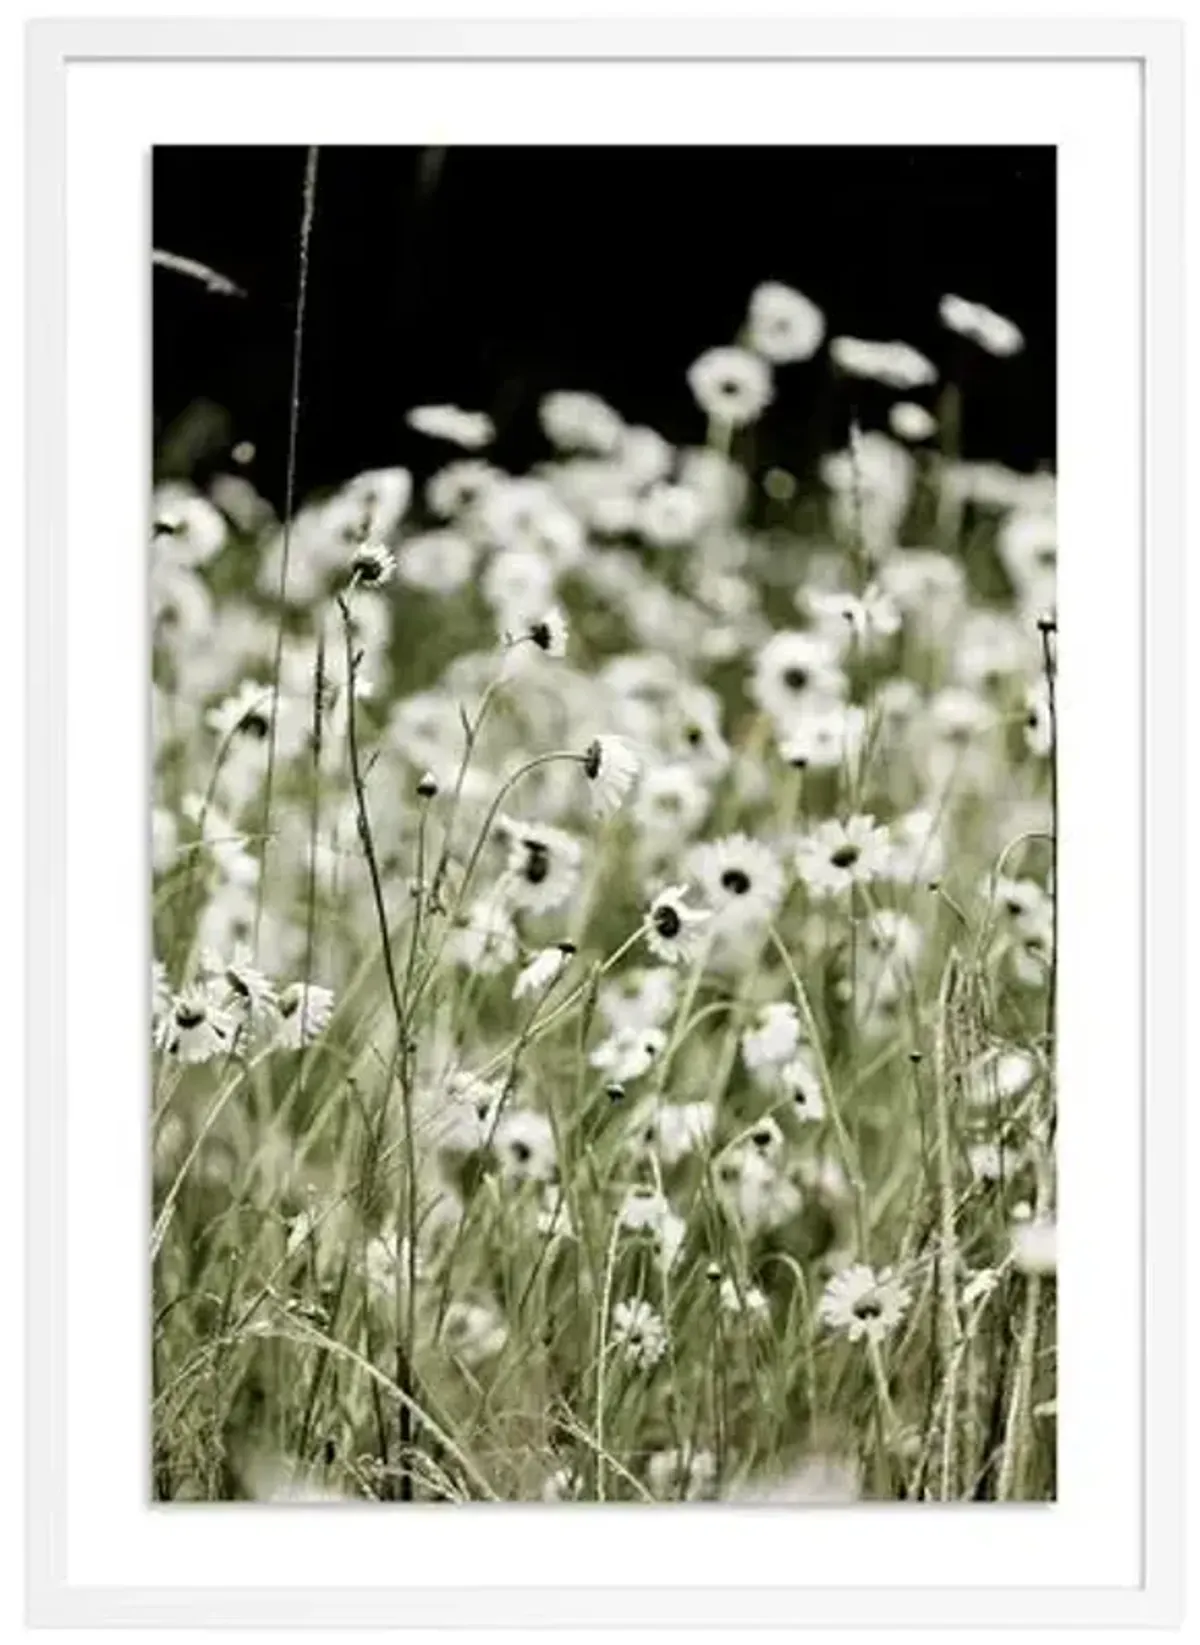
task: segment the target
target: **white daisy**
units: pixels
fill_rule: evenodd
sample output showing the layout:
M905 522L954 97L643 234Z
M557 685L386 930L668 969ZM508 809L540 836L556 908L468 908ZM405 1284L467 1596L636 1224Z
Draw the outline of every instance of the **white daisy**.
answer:
M324 1031L332 1017L335 997L332 991L320 985L301 981L289 985L279 995L276 1033L277 1043L285 1049L301 1049Z
M751 1285L739 1288L732 1277L727 1276L721 1280L718 1294L720 1307L724 1313L735 1317L744 1318L753 1323L764 1323L769 1317L769 1304L765 1295L759 1287Z
M901 611L891 596L877 583L872 583L860 595L820 590L803 590L796 598L797 605L807 610L817 624L819 632L825 635L841 650L845 650L852 639L861 651L872 652L900 630L902 619Z
M647 1464L647 1482L654 1496L659 1500L696 1501L711 1498L716 1490L717 1466L715 1456L708 1449L682 1453L674 1448L653 1453Z
M1028 1093L1041 1075L1041 1067L1037 1058L1022 1048L998 1046L989 1049L976 1058L965 1071L962 1088L965 1100L976 1108L988 1108L1018 1100Z
M513 964L518 959L518 940L516 930L504 899L493 890L474 899L462 920L452 934L448 946L448 953L453 962L465 969L484 976L493 975Z
M666 1043L666 1035L662 1028L649 1024L633 1023L615 1028L592 1052L589 1061L592 1066L608 1074L613 1082L622 1083L642 1077L661 1053Z
M540 995L549 990L575 953L575 944L566 941L540 950L518 975L514 983L512 994L514 1001L532 993Z
M1011 1249L1013 1262L1018 1271L1026 1275L1048 1276L1057 1272L1057 1222L1051 1217L1042 1215L1016 1222L1011 1233Z
M203 985L192 985L183 989L175 998L168 1012L161 1018L158 1029L158 1047L168 1055L188 1064L201 1063L232 1049L234 1042L234 1025L228 1014L214 1003L208 990Z
M874 380L901 391L906 391L931 384L937 380L937 371L931 362L916 349L902 342L865 340L848 336L832 338L830 345L830 356L839 369L848 375Z
M688 907L686 887L677 885L666 888L655 897L648 910L645 934L645 940L652 953L669 964L690 963L696 959L706 945L707 933L700 929L712 919L710 911Z
M930 439L936 434L938 426L936 418L923 406L913 401L899 401L890 407L888 419L890 428L896 436L911 443L918 443Z
M167 558L172 565L190 569L206 564L220 552L227 540L228 530L225 518L217 508L184 481L168 481L155 488L151 506L151 539L158 555Z
M833 818L821 823L797 848L796 869L813 898L833 898L847 893L853 885L869 883L886 872L889 863L890 845L887 829L876 825L872 815L856 815L843 822Z
M866 736L866 714L861 706L837 702L829 703L815 702L798 710L796 716L780 727L779 754L784 761L797 769L834 770L844 767L854 771L860 758Z
M609 456L618 451L626 433L624 421L616 411L598 396L585 392L557 391L543 397L538 410L539 419L546 436L559 450Z
M782 901L784 890L784 875L777 856L769 847L741 834L696 846L688 855L685 866L698 883L704 899L714 913L714 929L730 931L762 924L774 917Z
M817 1123L825 1117L826 1109L821 1079L814 1061L806 1054L802 1052L791 1058L777 1072L778 1085L787 1098L794 1117L799 1123Z
M821 310L803 294L778 282L765 282L756 288L750 298L745 337L751 349L772 363L778 365L810 359L820 346L825 334L825 321Z
M381 586L391 579L396 569L395 557L382 542L367 540L357 547L351 555L349 567L352 579L360 588L375 588Z
M605 1020L614 1030L662 1025L674 1008L678 990L676 973L668 966L631 968L603 985L598 996L598 1009Z
M691 1154L706 1152L715 1133L716 1113L714 1105L706 1100L682 1103L663 1103L656 1108L651 1122L655 1149L662 1164L669 1170Z
M558 1169L553 1130L546 1115L527 1109L511 1109L502 1115L495 1127L492 1142L493 1151L500 1163L504 1180L511 1184L529 1181L552 1183L557 1179Z
M662 1319L652 1306L642 1298L634 1301L621 1301L613 1308L611 1341L630 1364L639 1369L652 1369L666 1354L670 1341L667 1329Z
M844 1332L852 1342L864 1339L879 1343L900 1324L908 1307L909 1293L907 1286L888 1267L877 1273L867 1264L854 1263L839 1271L829 1280L819 1306L820 1319L831 1329Z
M768 1152L761 1152L750 1140L743 1144L726 1150L715 1166L717 1196L727 1213L740 1224L744 1235L749 1238L785 1225L800 1212L803 1202L799 1190Z
M753 1075L778 1069L792 1058L801 1043L802 1034L798 1011L793 1003L776 1001L766 1004L759 1009L750 1027L743 1032L741 1043L742 1056L747 1068Z
M1023 734L1026 747L1036 758L1045 758L1052 754L1054 735L1053 717L1051 713L1049 689L1046 681L1042 680L1027 688L1025 696L1025 710Z
M396 552L396 579L405 586L436 595L449 595L464 587L470 580L475 564L476 550L466 535L456 530L445 529L425 532L406 538Z
M1024 337L1015 323L984 305L949 293L940 300L939 311L943 323L948 329L973 341L987 352L1000 357L1010 357L1024 348Z
M677 548L692 542L705 521L706 511L704 501L695 489L686 485L661 482L651 488L640 501L637 510L637 530L644 540L654 547Z
M771 369L758 355L734 346L712 348L699 357L689 369L688 384L701 410L715 423L731 428L742 427L757 420L774 397Z
M503 895L511 905L532 914L543 914L561 907L575 892L581 873L582 851L578 840L570 834L547 825L518 822L506 818L501 821L499 831L509 844L509 856L502 882Z
M757 704L780 725L789 728L803 710L811 706L814 700L824 703L845 695L846 681L838 660L838 649L827 637L810 632L795 630L775 633L757 654L749 690Z
M551 658L560 659L566 656L569 629L565 614L559 606L552 606L525 625L523 637L527 639L539 650Z
M211 951L204 956L203 969L212 986L221 988L225 994L224 1005L234 1019L256 1029L272 1026L278 1011L278 1001L276 991L270 979L255 965L252 951L247 944L238 944L227 964Z
M262 743L269 737L273 705L273 687L250 680L244 680L235 693L207 712L204 720L220 740L224 741L238 734Z
M491 443L495 436L495 428L491 418L484 413L464 410L454 405L428 405L411 409L406 415L407 424L421 434L456 445L466 450L479 450Z
M593 807L601 815L611 815L619 809L634 786L641 768L641 761L628 742L618 736L602 735L592 740L584 755L583 770L589 783Z
M499 471L486 462L476 459L466 459L447 465L432 476L427 485L425 495L430 512L440 519L451 519L469 516L478 508L488 493L503 477Z
M668 843L675 847L699 828L711 805L710 792L690 765L680 762L648 767L641 779L631 813L635 825L646 840L653 844Z
M440 1334L445 1350L468 1369L475 1369L502 1352L508 1337L507 1328L496 1309L487 1304L457 1301L447 1306Z

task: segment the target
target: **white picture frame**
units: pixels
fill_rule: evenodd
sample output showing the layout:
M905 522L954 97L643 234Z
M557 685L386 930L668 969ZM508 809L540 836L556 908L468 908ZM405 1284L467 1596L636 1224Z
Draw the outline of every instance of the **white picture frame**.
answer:
M123 21L36 22L28 30L28 362L29 538L28 551L29 759L26 965L28 993L28 1605L31 1622L52 1626L376 1626L781 1628L820 1625L1170 1625L1182 1617L1183 1223L1182 913L1176 889L1182 878L1182 394L1181 27L1171 23L827 21L458 22L452 21ZM69 193L69 77L75 65L241 62L280 64L557 62L850 63L887 61L1135 65L1140 88L1141 334L1137 344L1135 491L1139 491L1141 614L1126 607L1127 639L1140 648L1144 673L1137 708L1143 787L1138 861L1120 869L1139 876L1141 1020L1135 1027L1141 1083L1140 1389L1138 1580L1114 1585L1094 1566L1094 1580L966 1583L950 1569L951 1585L788 1585L563 1583L552 1566L544 1584L344 1585L242 1582L210 1586L150 1568L139 1583L88 1577L71 1506L80 1427L68 1394L69 1366L96 1345L81 1342L68 1303L74 1251L68 1232L68 1088L105 1049L80 1043L71 1019L80 984L68 951L68 902L79 889L69 839L71 811L83 803L69 728L67 582L78 525L69 500L81 454L70 442L69 360L80 334L69 330L71 228L79 201ZM870 1540L889 1535L880 1511L854 1511L862 1565L871 1565ZM487 1509L473 1525L457 1516L444 1534L455 1541L496 1526ZM609 1514L588 1510L581 1537L604 1542ZM138 1193L137 1164L129 1161L114 1194ZM187 1535L200 1525L193 1510L170 1510ZM362 1535L361 1510L342 1518L347 1537ZM136 493L144 475L123 471L118 483ZM679 1527L675 1509L651 1522ZM312 1509L334 1527L339 1510Z

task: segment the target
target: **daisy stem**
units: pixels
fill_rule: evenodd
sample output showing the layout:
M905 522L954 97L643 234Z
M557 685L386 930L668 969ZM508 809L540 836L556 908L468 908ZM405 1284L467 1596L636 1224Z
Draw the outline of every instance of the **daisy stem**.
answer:
M951 1148L949 1040L950 1014L959 974L958 958L953 950L945 968L939 991L938 1015L935 1039L934 1107L935 1111L935 1168L939 1209L939 1240L936 1260L938 1284L938 1349L946 1387L940 1479L941 1500L953 1500L957 1493L957 1482L955 1449L957 1429L957 1353L960 1334L956 1285L958 1258L956 1214Z
M615 1217L608 1245L597 1332L595 1445L596 1463L596 1501L605 1500L605 1456L603 1440L606 1390L605 1379L608 1348L607 1337L617 1246L621 1228L621 1218L619 1214Z

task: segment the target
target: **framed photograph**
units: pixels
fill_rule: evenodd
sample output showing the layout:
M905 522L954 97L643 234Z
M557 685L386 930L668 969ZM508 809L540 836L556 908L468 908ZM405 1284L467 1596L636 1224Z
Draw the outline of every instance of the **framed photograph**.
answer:
M1166 23L328 22L35 23L29 38L30 822L29 1571L31 1619L59 1625L481 1626L1166 1625L1182 1617L1182 584L1180 28Z

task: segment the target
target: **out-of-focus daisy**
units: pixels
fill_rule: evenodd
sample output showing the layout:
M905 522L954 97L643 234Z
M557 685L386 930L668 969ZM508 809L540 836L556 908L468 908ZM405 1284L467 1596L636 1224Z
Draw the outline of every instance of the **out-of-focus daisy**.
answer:
M636 1368L648 1370L657 1365L667 1352L670 1341L667 1329L661 1317L647 1301L639 1298L633 1301L620 1301L612 1311L611 1341L623 1358Z
M268 739L273 709L273 687L250 680L244 680L235 693L210 710L205 717L207 724L222 742L238 733L260 742Z
M869 962L881 966L899 965L908 968L915 966L920 958L924 944L924 934L919 924L910 915L891 909L881 908L872 911L865 920L862 943L862 952Z
M574 943L565 941L540 950L521 971L514 982L512 997L517 1000L529 994L542 994L553 984L566 966L575 952Z
M1013 1180L1027 1157L1025 1150L1009 1143L983 1139L968 1143L966 1150L968 1167L975 1181L990 1183Z
M799 1190L771 1156L747 1140L741 1145L727 1149L716 1163L714 1170L717 1196L729 1215L738 1222L747 1239L784 1225L800 1212L803 1202Z
M552 658L560 659L566 656L568 633L568 623L562 608L556 605L550 607L526 624L523 634L537 649Z
M278 1003L277 1041L281 1047L292 1050L301 1049L324 1032L332 1017L335 997L332 991L318 984L300 981L289 985L280 993Z
M1046 1276L1055 1274L1057 1269L1057 1223L1052 1217L1041 1215L1014 1223L1011 1234L1011 1248L1013 1264L1018 1271L1026 1275Z
M226 542L228 530L225 518L213 504L184 482L170 480L156 488L151 505L151 537L157 554L180 567L193 568L206 564L220 552Z
M654 1496L659 1500L696 1501L711 1498L715 1489L717 1474L716 1458L709 1450L681 1451L673 1448L653 1453L647 1464L647 1483Z
M878 583L872 583L859 595L818 590L803 590L797 596L797 604L812 616L820 633L827 635L839 648L845 648L851 640L868 652L873 651L899 631L902 617L896 602Z
M895 819L889 824L890 848L885 877L900 883L914 886L940 879L945 867L945 850L938 818L934 812L917 808Z
M778 1069L794 1055L801 1042L802 1034L797 1008L790 1002L775 1001L762 1006L742 1036L741 1045L743 1059L747 1068L753 1075Z
M645 541L656 548L678 548L692 542L704 522L706 513L704 502L696 490L688 485L659 482L648 491L640 501L637 512L637 529Z
M811 707L814 701L825 702L845 694L846 681L838 662L838 650L827 637L810 632L795 630L775 633L758 654L749 688L752 696L762 709L781 725L789 727L804 708Z
M769 1303L761 1289L753 1285L739 1286L731 1276L726 1276L721 1280L718 1295L720 1307L725 1314L746 1319L752 1323L764 1323L769 1317Z
M352 580L357 586L369 589L379 587L390 580L396 569L395 557L381 541L367 540L355 548L350 557L349 568Z
M688 384L700 408L714 423L731 428L741 427L757 420L774 397L771 369L758 355L734 346L712 348L700 356L688 370Z
M793 1504L843 1504L860 1500L862 1492L861 1473L856 1463L839 1457L818 1455L807 1458L792 1472L772 1481L747 1485L732 1493L731 1500L742 1502Z
M234 1042L234 1025L227 1013L215 1004L208 989L201 985L192 985L183 989L160 1020L158 1028L158 1046L168 1055L186 1064L202 1063L231 1049Z
M590 743L584 756L583 769L587 779L594 809L602 816L611 815L621 807L634 786L641 768L641 761L628 742L618 736L600 735Z
M890 406L888 419L890 428L896 436L911 443L918 443L930 439L936 434L938 425L936 419L924 406L912 401L900 401Z
M600 1014L613 1029L636 1028L661 1025L673 1011L678 991L676 973L668 967L635 967L604 983L600 990L597 1003Z
M949 294L942 297L939 306L940 319L948 329L973 341L987 352L1000 357L1008 357L1020 352L1024 346L1023 334L1014 322L980 303L971 301L955 295Z
M769 847L741 833L697 846L689 853L686 865L714 916L714 929L726 930L762 924L774 917L782 900L784 888L783 870L776 855Z
M706 1151L715 1132L716 1112L712 1103L705 1101L664 1103L657 1106L651 1122L655 1149L662 1164L669 1169L690 1155Z
M1000 525L996 542L997 551L1024 611L1032 618L1053 611L1056 605L1057 583L1057 524L1055 515L1049 508L1014 509Z
M888 1268L876 1272L866 1264L854 1263L835 1274L828 1283L819 1305L819 1317L831 1329L845 1333L852 1342L864 1339L880 1343L902 1321L909 1303L909 1288Z
M856 815L843 822L830 818L799 842L795 869L813 897L830 898L846 894L853 885L869 883L887 872L890 852L888 830L876 825L873 815Z
M276 990L270 979L255 965L252 951L247 944L238 944L227 963L211 951L204 956L203 969L212 987L223 989L225 996L225 1007L235 1019L254 1029L268 1029L274 1022L278 1009Z
M667 1274L676 1260L686 1236L686 1222L673 1209L663 1193L644 1185L638 1185L628 1192L618 1213L619 1227L623 1232L646 1239L661 1270Z
M662 1028L652 1024L632 1023L614 1027L608 1036L592 1051L589 1061L592 1066L608 1074L612 1080L622 1084L640 1078L647 1072L666 1044L666 1036Z
M470 579L475 563L475 549L466 534L450 529L419 533L402 541L396 553L396 578L404 586L437 595L448 595L464 587Z
M696 832L709 809L711 798L709 791L690 767L682 762L648 767L641 779L631 813L635 826L651 844L669 843L673 848Z
M786 1062L777 1072L777 1082L785 1097L795 1120L800 1123L816 1123L825 1118L826 1108L821 1079L815 1063L806 1052L801 1051Z
M479 450L491 443L495 436L495 427L490 417L481 412L464 410L455 405L441 404L413 408L406 415L407 424L421 434L456 445L466 450Z
M497 1122L492 1140L492 1148L501 1166L504 1179L511 1183L530 1181L548 1183L556 1180L558 1168L552 1126L545 1115L529 1109L509 1109Z
M1027 688L1025 696L1025 710L1023 728L1024 741L1028 750L1038 758L1047 758L1053 749L1054 731L1053 718L1051 713L1049 689L1046 682L1042 680Z
M815 701L797 712L796 716L780 727L779 754L786 763L798 769L828 770L846 767L850 772L855 769L863 748L866 734L866 713L860 706L846 703Z
M518 956L518 942L516 930L504 898L492 891L475 898L451 936L448 946L449 957L459 966L483 976L493 975L513 964Z
M438 518L448 520L470 515L477 509L491 489L502 477L499 471L483 460L465 459L447 465L432 476L426 487L425 498L430 512Z
M440 1334L442 1343L448 1353L467 1368L473 1370L499 1355L504 1348L508 1335L507 1328L495 1307L479 1302L454 1301L445 1310Z
M645 935L647 945L656 956L672 965L694 962L705 946L707 934L703 929L712 918L711 911L692 908L688 905L686 887L679 885L666 888L655 897L648 910Z
M540 556L555 575L573 569L584 558L585 534L581 521L545 480L527 477L518 479L507 478L489 488L479 506L479 525L484 538L499 550Z
M839 335L830 341L830 355L837 367L848 375L874 380L899 391L907 391L927 385L937 381L937 371L931 362L912 346L899 341L874 341Z
M501 633L520 631L531 612L541 612L553 603L556 575L548 558L537 549L511 548L498 550L488 562L480 584L482 593L492 610Z
M745 337L751 349L775 365L808 360L819 348L825 333L824 314L815 304L801 293L778 282L765 282L756 288L750 298Z
M499 831L509 844L509 855L502 883L503 894L511 905L534 914L546 913L561 907L575 892L581 872L582 852L579 842L570 834L546 824L525 823L502 818Z
M587 392L555 391L543 397L538 410L539 420L548 440L562 451L589 453L607 457L618 451L626 431L623 419L614 409L596 395Z
M977 1107L987 1108L1017 1100L1028 1093L1040 1075L1041 1067L1036 1057L1020 1047L997 1046L989 1049L973 1060L966 1070L963 1081L963 1093L967 1102Z

